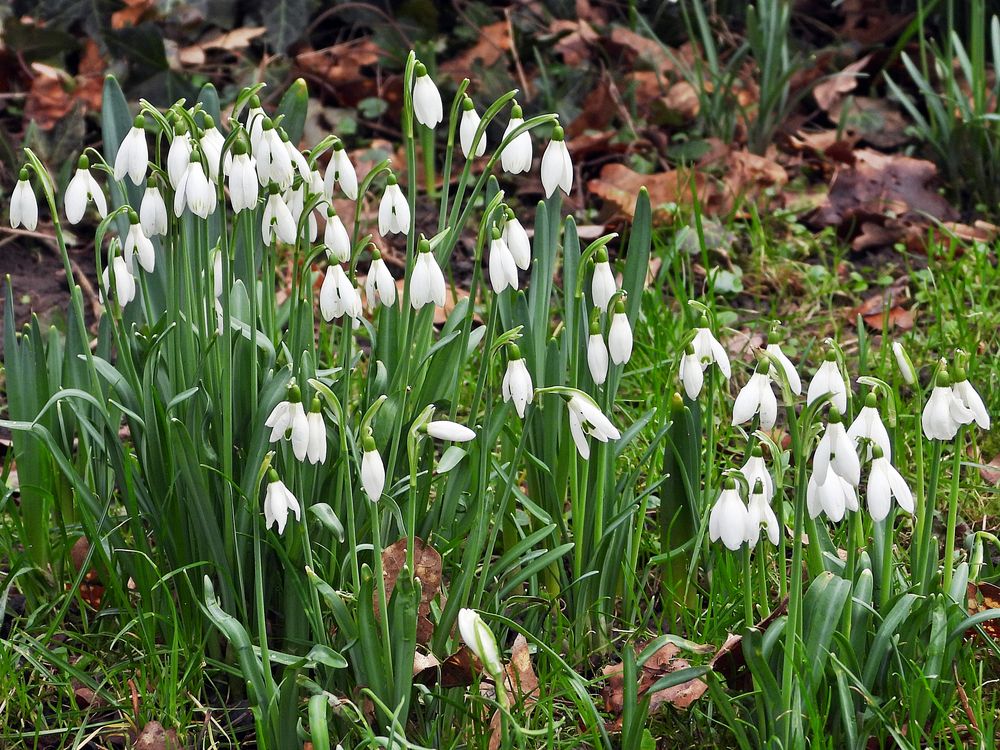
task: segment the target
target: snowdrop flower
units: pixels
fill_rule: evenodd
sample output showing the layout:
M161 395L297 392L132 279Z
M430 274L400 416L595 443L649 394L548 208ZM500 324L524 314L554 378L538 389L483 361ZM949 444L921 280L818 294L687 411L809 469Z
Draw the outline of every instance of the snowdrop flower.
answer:
M616 303L608 335L608 348L612 362L619 365L627 363L631 356L633 345L633 335L623 303L620 298Z
M892 344L892 350L901 376L906 384L911 385L915 384L917 379L915 369L911 361L902 344L895 340Z
M291 441L294 455L300 462L305 459L309 447L310 437L310 430L309 423L301 401L301 393L299 387L293 384L288 387L285 400L276 405L265 422L266 426L271 428L269 442L275 442L288 435Z
M864 406L860 411L848 430L847 434L856 444L864 460L869 460L872 455L873 446L878 446L884 455L891 457L891 442L887 431L876 407L876 398L874 393L869 393L866 397Z
M257 163L257 172L260 185L264 186L271 182L277 183L280 189L284 190L291 186L294 178L294 167L287 148L276 130L270 118L264 118L259 141L253 153Z
M248 132L252 152L256 155L259 149L259 143L263 130L263 124L266 118L266 114L260 104L259 96L255 95L250 99L246 121L246 128Z
M305 201L305 183L299 182L297 187L290 188L284 194L283 199L289 210L297 230L303 214ZM314 212L310 212L307 218L307 223L305 236L310 243L315 242L318 231L318 227Z
M780 525L766 495L763 482L759 479L751 487L753 488L750 493L747 509L747 522L745 539L751 548L758 544L761 526L765 527L768 538L772 545L777 545L780 537Z
M501 164L504 171L510 174L516 174L529 171L532 163L532 145L529 133L526 129L514 138L503 150L501 154ZM522 108L515 102L512 108L509 122L503 136L504 140L519 127L524 123Z
M432 303L439 307L444 307L446 287L444 276L430 248L429 242L422 238L418 246L418 253L411 276L409 293L411 305L415 311L427 304Z
M213 269L213 283L214 297L219 298L224 290L223 267L223 259L221 247L216 247L211 253Z
M504 668L495 637L490 629L475 610L463 608L459 611L457 622L462 639L494 680L500 685L504 672Z
M134 184L139 186L143 182L148 164L148 149L144 127L144 117L140 114L135 117L133 124L120 145L115 159L114 170L114 176L116 180L122 180L127 173Z
M860 484L860 462L855 445L855 440L850 437L844 427L840 413L834 407L829 414L829 421L813 455L813 474L818 484L822 485L826 480L828 472L832 471L850 483L854 488Z
M619 431L591 398L581 392L575 392L568 398L567 403L571 435L580 455L584 460L588 460L590 455L590 449L587 435L591 436L601 442L607 442L612 439L618 440L621 436Z
M215 188L209 181L202 166L200 152L196 149L191 152L191 160L176 189L174 201L174 215L179 218L183 213L185 206L193 213L205 220L216 210L217 197Z
M935 385L922 413L921 423L924 434L927 438L948 441L953 440L960 426L971 423L976 416L965 406L952 388L950 378L943 369L938 373Z
M321 404L319 398L314 397L307 418L309 436L306 453L306 458L310 464L325 464L327 453L327 441L326 428L322 417Z
M771 386L772 382L769 371L769 363L764 359L759 364L747 383L737 396L733 409L732 424L734 426L750 421L759 411L760 423L760 428L764 430L771 430L776 422L777 408L777 400Z
M835 472L828 471L824 482L818 482L815 472L811 476L807 486L807 508L811 518L815 518L825 512L832 522L838 522L842 520L847 510L858 511L858 503L855 488L851 483Z
M147 273L152 273L155 267L155 252L151 240L146 237L142 230L138 214L130 210L128 214L130 225L124 243L124 255L126 263L129 267L133 267L133 254L137 255L141 266Z
M174 126L174 134L169 147L167 159L167 172L170 185L176 191L190 163L193 146L187 124L183 119L177 119Z
M749 517L748 511L741 498L736 483L731 477L727 477L724 481L722 490L711 512L709 526L710 540L714 542L721 539L723 543L729 550L734 551L738 550L746 540Z
M462 106L463 111L459 128L460 144L464 155L468 160L473 150L473 140L481 122L480 116L476 113L474 104L469 96L464 96ZM475 157L480 157L485 153L486 145L486 136L485 131L475 146Z
M682 358L679 371L679 378L689 399L693 401L697 399L703 386L704 380L704 366L701 362L692 343Z
M320 292L320 307L323 318L328 322L340 318L346 314L353 319L361 318L361 304L359 294L342 266L338 264L330 264L327 269L325 277Z
M509 345L508 365L502 380L502 397L505 402L513 402L519 417L524 419L526 405L533 400L533 383L524 360L521 356L519 348L515 345Z
M26 230L33 231L37 228L38 211L37 202L29 181L29 173L27 167L20 170L18 181L12 193L10 201L10 224L13 229L23 224Z
M109 290L112 282L111 275L112 270L114 277L115 295L119 305L123 308L136 297L136 284L129 267L124 258L119 255L115 255L110 264L104 268L102 275L103 286L104 290Z
M775 492L774 480L768 471L760 446L755 446L752 450L750 456L741 468L740 472L746 480L749 488L754 488L759 481L762 485L762 490L765 500L769 503L773 497Z
M955 396L959 401L972 415L977 425L984 430L989 430L991 421L983 401L980 395L968 379L964 368L959 367L955 369L955 375L952 390Z
M252 210L256 208L259 196L259 183L255 159L248 152L246 143L241 140L237 140L232 147L232 160L228 174L228 182L232 209L235 214L247 209Z
M590 320L590 334L588 340L587 354L588 368L596 385L602 385L606 380L609 367L609 354L600 329L599 316L598 311L594 310Z
M425 426L425 431L432 437L440 440L456 442L467 442L473 440L476 436L475 432L469 428L465 426L452 421L444 420L428 422Z
M326 224L324 232L324 244L328 257L340 262L349 262L351 255L351 241L345 226L332 205L327 207Z
M380 202L378 220L380 233L384 236L395 233L408 234L410 221L410 213L408 204L405 196L397 183L395 176L390 174L388 178L386 187Z
M506 212L506 220L504 224L502 236L508 247L518 268L525 271L529 268L531 259L531 245L527 232L517 219L512 209L508 208Z
M489 273L491 286L496 294L503 292L508 286L516 291L518 287L517 267L508 246L502 238L500 230L494 227L489 253Z
M275 183L271 183L269 187L269 193L262 216L262 237L265 245L271 245L276 238L285 244L294 244L297 236L297 228L293 217L288 207L282 199L279 193L279 186Z
M98 183L89 170L89 159L83 154L78 160L78 167L65 192L64 204L67 220L70 224L77 224L83 217L88 203L92 200L102 219L107 216L107 206L106 199Z
M706 369L713 362L727 380L731 377L731 364L725 349L712 333L706 318L702 316L697 325L697 329L692 342L693 349L702 370Z
M831 405L842 413L846 413L848 404L847 393L847 386L841 374L836 358L835 351L827 352L825 360L818 369L809 386L807 394L807 403L811 404L827 394L831 394Z
M232 165L232 154L227 152L223 158L225 138L215 125L213 118L207 114L204 114L204 122L205 128L199 141L199 145L205 157L209 176L213 183L218 181L220 161L222 163L223 174L229 175Z
M802 390L801 378L798 374L794 365L781 349L780 340L775 332L769 337L769 342L765 349L766 353L774 357L788 381L791 392L796 395L800 395Z
M603 312L606 311L611 299L617 291L617 284L613 273L611 269L606 248L602 247L597 250L596 255L591 289L594 306Z
M376 502L381 498L385 483L385 471L382 459L376 448L375 441L369 433L363 439L362 444L363 452L361 466L361 480L363 489L370 501Z
M372 246L372 259L368 272L365 284L366 296L370 309L374 309L379 303L385 306L394 306L396 299L396 284L378 248Z
M339 184L345 196L352 200L356 200L358 196L358 181L356 172L350 160L342 143L338 141L334 144L332 154L324 177L324 188L327 199L332 200L335 186Z
M564 129L557 124L553 129L551 139L542 157L540 170L543 188L547 197L551 197L558 187L567 195L571 192L574 174L572 161L564 139Z
M888 515L892 499L895 498L900 507L907 512L912 514L914 509L913 497L910 489L898 471L892 465L888 457L883 454L879 445L873 447L873 458L867 486L867 505L872 519L877 522L885 519Z
M147 185L140 206L139 215L143 233L150 238L160 235L167 235L168 221L167 211L164 200L157 185L156 178L151 176L147 181Z
M420 62L416 62L414 69L415 80L412 95L412 102L414 114L418 122L433 130L443 119L443 106L440 94L437 87L427 72L426 66Z
M301 152L292 144L288 135L284 129L280 129L279 136L291 163L298 172L304 183L311 184L312 180L312 171L307 160Z
M289 509L293 512L297 521L300 520L300 507L296 498L278 477L277 472L273 469L269 469L264 502L265 528L270 529L272 525L276 525L278 535L282 534L286 525Z

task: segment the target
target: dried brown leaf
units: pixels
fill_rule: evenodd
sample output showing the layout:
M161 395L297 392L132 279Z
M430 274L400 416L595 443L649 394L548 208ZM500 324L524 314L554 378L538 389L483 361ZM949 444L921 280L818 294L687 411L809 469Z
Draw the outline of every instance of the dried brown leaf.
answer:
M433 626L429 618L430 602L440 593L442 578L442 561L439 553L419 538L415 538L413 559L414 575L421 582L421 599L418 610L417 639L419 643L426 644L433 634ZM391 600L392 593L407 560L407 538L405 537L385 549L382 554L383 576L387 601ZM377 596L375 601L376 615L379 611Z
M511 25L505 20L483 26L480 30L480 35L475 45L452 59L443 63L439 67L441 71L451 76L460 78L469 76L474 65L478 64L485 68L489 68L498 64L501 60L511 49Z
M872 59L872 55L868 54L846 67L841 71L827 78L816 85L813 89L813 95L818 105L825 111L829 113L843 101L844 95L854 90L858 84L859 75Z

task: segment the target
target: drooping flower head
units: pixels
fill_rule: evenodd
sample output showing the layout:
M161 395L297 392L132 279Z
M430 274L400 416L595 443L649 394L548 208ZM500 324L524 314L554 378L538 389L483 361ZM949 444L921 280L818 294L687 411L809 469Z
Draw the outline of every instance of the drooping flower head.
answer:
M386 306L394 306L396 299L396 283L391 274L386 263L382 258L381 253L377 246L372 245L372 257L365 283L365 288L368 307L373 310L379 304Z
M334 145L330 160L324 178L324 189L327 199L332 201L335 187L339 184L342 191L346 197L352 200L356 200L358 196L358 181L356 171L348 156L343 143L338 140Z
M489 276L491 286L496 294L500 294L509 287L516 292L518 286L517 266L508 246L504 240L500 228L494 227L492 231L492 238L489 251Z
M298 386L293 383L288 386L285 400L278 403L265 421L265 425L272 429L268 441L275 442L289 436L292 446L294 455L300 461L305 460L308 451L310 439L310 426L302 403L301 392Z
M746 542L749 516L747 508L740 495L737 483L732 477L726 477L723 481L722 489L712 509L709 520L709 532L710 540L714 542L721 539L723 543L729 550L736 551Z
M546 197L551 197L557 188L562 190L567 196L572 188L574 174L572 161L564 139L564 129L556 124L553 129L551 140L543 155L540 168L543 187Z
M504 171L510 174L515 174L530 171L532 162L532 144L529 133L525 130L513 138L501 153L501 165ZM522 108L514 101L508 124L503 136L504 140L524 123Z
M951 379L943 365L937 375L933 389L922 413L921 422L924 434L928 439L935 440L950 441L954 439L960 426L973 422L975 416L969 408L964 405L951 386Z
M796 395L800 395L802 390L801 379L794 365L783 351L781 345L781 337L780 330L776 325L769 334L768 341L765 351L776 360L785 376L788 381L791 392Z
M475 610L465 608L461 608L458 615L458 625L461 636L466 645L482 664L484 668L493 679L499 683L504 679L504 669L495 637L490 629Z
M591 289L594 307L598 308L601 312L605 312L612 298L617 291L617 284L611 268L607 251L605 247L600 247L596 252L594 259L594 266Z
M531 244L527 232L518 220L513 210L508 207L505 212L505 219L502 236L508 247L517 267L522 270L527 270L531 262Z
M418 122L433 130L443 119L443 104L438 88L427 72L426 66L419 61L415 63L414 72L415 79L412 95L413 111Z
M139 216L143 232L149 238L166 235L168 227L168 218L166 206L155 177L149 176L140 206Z
M241 137L236 140L232 147L232 160L228 174L228 182L233 213L249 209L252 210L256 208L259 196L259 190L260 186L255 158L248 152L247 145Z
M29 180L29 170L23 166L19 173L18 181L11 195L9 216L11 227L16 228L23 224L26 230L33 231L37 228L38 211L37 202Z
M872 461L867 488L867 505L872 518L876 522L884 520L888 515L893 498L902 509L912 514L914 509L912 492L896 468L892 466L888 456L884 455L880 446L876 444L872 448Z
M410 282L409 292L412 309L418 310L425 305L432 303L439 307L443 307L445 302L446 286L443 273L431 249L430 244L425 238L421 238Z
M141 185L144 180L148 164L148 149L144 127L145 117L140 114L134 118L133 125L125 136L116 155L114 167L114 176L116 180L122 180L127 174L135 185Z
M864 407L859 412L849 429L847 434L857 445L864 460L870 460L872 453L872 448L877 445L885 456L891 458L891 441L876 406L876 396L873 391L866 396Z
M956 364L953 370L953 382L952 389L959 402L971 413L976 424L983 430L989 430L991 422L990 416L980 395L968 379L965 368L960 364Z
M373 437L370 432L362 439L362 448L363 452L361 466L361 480L363 489L370 501L376 502L381 498L385 484L385 468Z
M102 219L107 216L107 202L102 190L90 171L89 158L85 155L81 155L78 161L77 170L67 186L64 198L64 204L67 221L71 224L77 224L82 219L88 205L92 200Z
M592 437L601 442L620 439L621 435L619 431L591 398L582 392L575 392L566 399L569 416L569 423L571 434L580 456L585 460L590 458L590 449L588 436Z
M770 363L764 359L759 362L755 371L737 397L733 409L732 424L735 426L749 421L759 413L760 429L769 430L773 428L776 421L777 409L777 400L772 388L772 381L770 375Z
M596 385L603 385L607 377L609 366L609 353L602 334L600 324L600 311L596 307L591 311L587 352L588 369Z
M847 386L842 375L837 361L836 352L831 349L826 355L824 361L818 369L809 386L807 394L807 403L811 404L829 393L832 405L842 413L846 413L848 404Z
M746 541L751 548L757 545L760 537L760 530L762 526L765 528L767 536L772 545L777 545L780 537L780 526L766 493L763 480L757 478L751 487L747 509L747 516Z
M462 104L462 114L459 129L460 144L464 155L468 160L473 151L473 143L476 132L482 120L476 112L474 104L470 97L464 96ZM487 140L485 130L475 145L475 157L481 157L485 152Z
M153 273L155 265L155 252L151 240L143 233L139 216L134 210L128 210L129 227L124 244L124 254L127 265L133 268L133 255L138 256L140 266L148 273Z
M524 418L526 406L533 400L533 383L525 362L521 355L519 347L511 343L508 347L508 364L502 382L502 397L505 402L512 402L519 417Z
M826 427L813 455L814 476L820 485L824 484L828 472L834 472L856 488L860 482L860 461L857 453L855 440L850 437L844 427L841 414L836 408L831 408Z
M406 198L398 184L395 176L390 173L379 207L378 220L380 233L384 236L396 233L407 234L410 226L410 211Z
M267 474L268 483L266 487L264 503L265 527L269 529L272 525L276 526L278 535L282 534L286 525L289 509L294 513L296 520L300 520L301 511L297 499L279 478L277 473L272 467Z
M612 362L619 365L627 363L631 357L633 345L633 333L625 310L624 301L620 297L615 304L608 336L608 347Z

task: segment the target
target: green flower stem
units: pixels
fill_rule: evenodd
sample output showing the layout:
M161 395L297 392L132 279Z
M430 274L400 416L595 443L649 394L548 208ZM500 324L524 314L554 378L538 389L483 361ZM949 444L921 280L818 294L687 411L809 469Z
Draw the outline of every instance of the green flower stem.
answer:
M961 472L961 461L966 431L965 427L960 427L956 437L952 465L952 471L944 552L942 589L946 594L950 591L954 570L955 535L957 522L958 502L958 495Z

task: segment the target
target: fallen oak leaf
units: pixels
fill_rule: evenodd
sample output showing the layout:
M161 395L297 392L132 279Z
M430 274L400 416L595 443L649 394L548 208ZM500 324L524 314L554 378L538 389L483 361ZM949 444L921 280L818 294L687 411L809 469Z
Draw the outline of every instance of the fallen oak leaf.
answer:
M852 91L857 87L860 74L872 59L872 54L868 54L847 66L843 70L828 77L813 87L813 95L817 103L825 112L829 113L843 101L844 96Z
M455 687L467 687L473 684L478 667L474 655L466 646L462 646L458 651L446 658L444 662L439 662L433 654L422 654L417 652L414 657L414 671L413 676L414 682L430 687L436 684L443 689Z
M419 643L426 644L433 634L433 625L429 619L430 603L440 592L442 579L442 560L440 554L420 538L415 538L413 559L414 575L421 582L421 600L418 608L417 639ZM392 545L384 549L382 555L383 573L386 601L390 601L397 581L406 563L408 538L404 537ZM378 596L374 600L375 614L379 616Z
M505 698L507 707L510 707L512 697L526 708L535 705L539 696L539 681L532 667L528 645L524 634L518 634L512 647L510 660L504 667ZM498 708L491 720L491 735L488 750L499 750L502 739L501 712Z
M589 181L587 187L589 192L606 201L619 213L631 220L634 216L635 196L642 187L647 187L655 221L663 222L672 220L672 213L665 208L666 204L690 204L692 200L691 191L693 185L703 203L708 179L703 173L675 170L651 174L640 174L621 164L607 164L602 169L599 177Z

